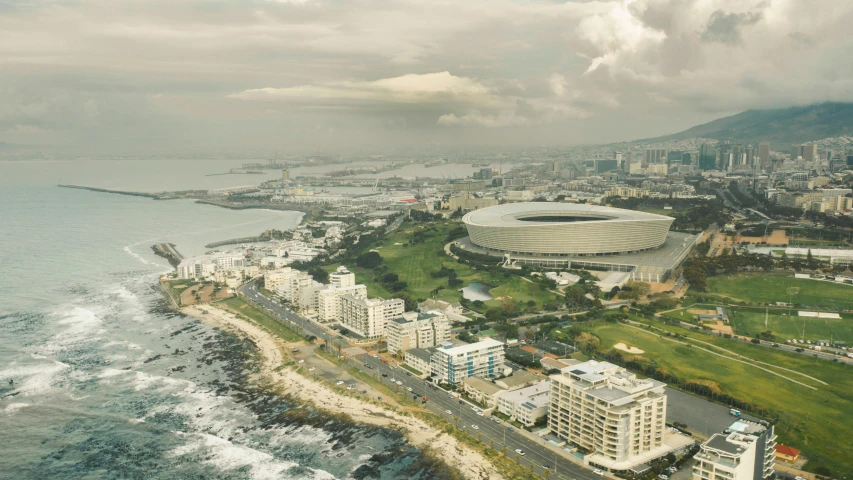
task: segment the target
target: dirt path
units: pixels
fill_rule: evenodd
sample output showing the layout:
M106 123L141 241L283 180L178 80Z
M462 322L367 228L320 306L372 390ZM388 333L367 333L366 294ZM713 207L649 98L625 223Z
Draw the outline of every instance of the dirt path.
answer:
M669 338L659 334L655 334L664 340L698 349L719 357L726 358L730 360L752 366L756 368L789 381L814 390L819 390L817 388L784 375L769 369L756 365L758 363L789 371L809 378L827 386L826 382L821 381L807 375L788 369L750 359L747 361L735 357L748 358L724 349L721 349L732 355L726 355L704 348L693 345L689 343ZM631 328L648 333L648 330L632 325L625 325ZM691 340L706 344L708 343L691 338Z

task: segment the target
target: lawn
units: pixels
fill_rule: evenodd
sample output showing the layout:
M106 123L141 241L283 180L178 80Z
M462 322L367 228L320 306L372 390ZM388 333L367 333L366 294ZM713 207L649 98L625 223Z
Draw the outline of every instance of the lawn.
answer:
M460 224L456 221L446 221L433 224L407 224L386 237L374 248L382 257L388 268L387 273L395 273L409 286L404 290L417 299L424 299L432 297L432 291L439 286L446 287L437 293L434 298L451 302L459 301L461 293L447 286L447 278L433 278L430 273L438 270L443 266L454 270L464 286L472 282L478 282L493 286L489 294L495 297L509 296L515 300L526 302L532 299L540 307L545 303L553 300L556 296L536 284L528 282L514 275L504 275L501 271L487 272L479 272L469 266L458 263L444 252L448 232ZM367 286L369 296L387 298L394 295L373 279L375 275L371 270L352 265L346 265L356 276L357 281ZM408 244L417 231L424 234L424 243ZM323 268L331 272L339 266L335 264ZM492 300L485 303L491 306L499 305L498 301Z
M779 442L802 449L812 460L807 469L813 469L823 465L831 469L834 477L839 478L843 472L849 475L853 473L845 459L853 456L853 444L834 440L851 437L853 430L853 368L845 365L701 334L680 327L653 323L657 327L690 337L687 341L695 346L680 345L647 331L641 331L626 325L599 322L584 328L601 338L601 351L608 351L617 343L622 342L645 351L641 356L650 359L682 380L709 380L718 383L725 393L768 409L778 418L776 425ZM817 388L813 390L762 370L758 366L767 368ZM794 373L757 363L764 362L804 373L824 381L826 385ZM704 348L727 355L744 355L747 364L702 351L698 348ZM728 353L696 341L710 343L734 353Z
M804 279L796 279L790 274L744 273L743 274L712 276L707 279L707 292L728 297L736 301L741 301L753 304L772 304L792 301L796 304L828 309L853 309L853 286L838 284L833 282ZM789 296L788 287L797 287L800 291L795 295Z
M737 308L735 316L730 315L732 326L737 335L753 336L760 332L771 330L776 337L775 341L782 342L789 339L798 339L815 341L820 340L839 340L853 346L853 316L846 314L840 319L799 317L796 310L792 310L793 315L789 315L787 310L778 310L770 309L767 313L765 326L765 309L757 309Z
M234 297L215 303L215 305L233 313L244 316L255 322L286 341L291 342L302 340L301 336L280 322L273 319L261 311L250 305L238 297Z

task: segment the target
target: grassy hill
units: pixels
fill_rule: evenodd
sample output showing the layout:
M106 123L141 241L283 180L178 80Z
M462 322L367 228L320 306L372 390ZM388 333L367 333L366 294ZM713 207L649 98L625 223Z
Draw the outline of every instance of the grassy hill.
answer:
M825 103L821 104L781 109L748 110L735 115L718 119L675 134L646 140L652 142L702 137L723 140L733 140L754 143L768 141L774 149L784 150L786 145L801 143L844 135L853 135L853 103Z

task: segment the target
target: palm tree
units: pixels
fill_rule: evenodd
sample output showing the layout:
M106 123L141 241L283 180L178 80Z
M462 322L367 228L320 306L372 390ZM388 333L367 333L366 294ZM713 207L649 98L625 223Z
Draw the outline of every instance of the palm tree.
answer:
M482 433L478 433L477 435L478 441L481 441L482 435Z
M515 461L518 463L520 460L520 456L517 452L515 455Z
M507 447L503 447L501 451L505 456L506 454L508 449Z
M551 475L551 473L550 469L546 469L543 473L546 479Z

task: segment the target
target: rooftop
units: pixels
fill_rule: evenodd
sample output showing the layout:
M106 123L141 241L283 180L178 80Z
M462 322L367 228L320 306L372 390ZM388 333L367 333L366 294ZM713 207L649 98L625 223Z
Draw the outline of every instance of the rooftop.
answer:
M488 207L468 213L464 216L463 221L467 224L483 226L495 226L516 227L536 225L552 225L556 223L570 223L579 221L590 222L637 221L673 221L671 217L643 212L594 205L551 202L524 202L520 203L512 203Z
M431 359L432 354L435 349L433 348L429 348L425 349L421 348L413 348L404 352L407 360L410 356L418 359L424 362L429 363Z
M505 345L501 342L490 338L486 338L478 342L457 346L447 343L445 343L437 347L438 351L442 351L451 356L461 355L475 352L480 350Z
M463 384L481 392L486 395L490 396L496 393L503 391L503 389L491 382L478 377L468 377L462 381Z

